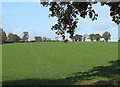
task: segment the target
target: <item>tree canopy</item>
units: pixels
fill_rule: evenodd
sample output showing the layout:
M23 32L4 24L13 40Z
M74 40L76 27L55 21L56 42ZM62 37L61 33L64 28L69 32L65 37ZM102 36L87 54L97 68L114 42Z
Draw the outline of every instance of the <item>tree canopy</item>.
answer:
M29 35L28 34L30 33L26 32L23 32L24 36L23 34L22 40L24 41L28 41Z
M6 34L3 30L4 29L0 28L0 44L4 43L7 39L7 35Z
M21 38L16 34L11 33L9 34L8 35L8 42L19 42Z
M49 9L51 12L51 14L49 14L49 17L56 17L58 18L57 22L58 20L57 24L53 25L51 29L54 30L55 30L55 31L57 35L61 35L63 38L64 40L65 38L65 33L69 33L70 34L70 38L72 38L74 34L75 29L77 28L77 24L79 19L79 17L86 18L87 15L89 15L89 17L92 21L97 20L98 15L93 8L92 5L97 3L99 2L62 2L62 0L58 1L60 2L53 2L47 1L43 2L42 0L41 4L45 7L49 7ZM119 4L120 6L120 1L118 2L112 2L108 0L105 2L100 2L101 4L101 6L106 5L108 5L110 8L110 16L112 17L112 21L113 21L118 24L120 23L120 9Z
M102 38L104 38L105 42L106 41L110 40L111 36L111 34L110 33L106 31L106 32L103 33Z

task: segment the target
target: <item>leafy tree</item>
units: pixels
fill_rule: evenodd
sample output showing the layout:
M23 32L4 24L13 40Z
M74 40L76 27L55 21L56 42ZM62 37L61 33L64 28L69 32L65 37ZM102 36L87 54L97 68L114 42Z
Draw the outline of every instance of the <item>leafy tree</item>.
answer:
M18 42L22 39L16 34L14 34L14 39L15 37L16 42Z
M100 41L101 35L99 34L95 34L95 39L96 41Z
M77 41L79 36L80 35L76 35L72 37L72 41Z
M75 34L75 41L78 41L79 37L78 33L76 36Z
M111 35L110 33L106 31L106 32L103 33L102 38L104 38L104 39L107 43L109 39L110 41Z
M73 42L74 41L82 41L82 35L79 35L77 34L71 38Z
M45 2L42 1L41 4L45 7L49 6L49 10L51 11L51 14L49 14L49 17L56 17L58 18L57 22L58 21L56 25L55 23L54 27L53 25L51 29L54 30L55 30L55 31L57 35L61 35L63 38L64 40L65 38L65 34L66 32L70 34L70 38L72 38L74 34L74 32L77 27L78 20L79 16L83 18L86 18L87 15L89 15L89 18L93 20L91 21L97 20L98 14L97 15L95 11L92 6L92 5L97 3L99 2L73 2L75 1L71 2L62 2L63 0L58 1L60 2L50 2L49 0ZM120 1L118 2L111 2L110 0L106 0L106 2L100 2L101 4L101 6L106 5L108 5L110 8L110 16L112 17L112 21L113 21L118 24L120 23L120 9L119 7Z
M11 42L19 42L21 39L18 35L10 33L9 35L8 33L8 40L6 41Z
M95 35L94 34L90 34L89 37L90 40L93 41L94 41Z
M36 36L35 39L37 42L42 42L42 37L38 36Z
M78 41L82 41L82 35L79 35Z
M29 36L28 33L29 32L23 32L24 36L23 34L22 40L24 41L28 41Z
M2 28L0 28L0 44L6 42L7 38L7 36L5 32L4 32Z
M71 39L73 40L71 41L77 41L74 35Z

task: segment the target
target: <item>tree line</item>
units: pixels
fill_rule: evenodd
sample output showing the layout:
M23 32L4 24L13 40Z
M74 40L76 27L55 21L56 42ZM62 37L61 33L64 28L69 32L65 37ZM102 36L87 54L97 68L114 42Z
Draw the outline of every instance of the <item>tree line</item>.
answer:
M86 41L84 40L89 39L92 41L97 40L95 41L100 41L101 38L104 38L104 41L109 42L107 41L111 39L111 34L110 33L106 31L106 33L105 31L102 35L98 34L94 34L86 35L88 34L80 35L77 34L72 37L72 41ZM87 37L88 37L89 38L87 38Z
M43 37L39 36L35 36L34 38L35 40L28 41L29 37L29 33L27 32L23 32L23 35L21 39L20 36L16 35L18 34L9 33L7 36L4 30L3 32L3 29L0 28L0 44L3 43L12 43L17 42L15 43L29 42L51 42L55 41L53 42L57 41L61 41L57 39L59 38L55 38L55 40L51 40L51 38ZM88 39L92 41L92 42L95 41L101 41L101 40L101 38L104 38L104 40L102 40L103 41L109 42L107 41L111 39L111 34L110 33L106 31L106 33L105 31L102 35L98 34L92 34L88 35L88 34L81 35L77 34L75 35L71 38L73 42L74 40L75 42L80 41L86 41L86 39ZM64 43L68 42L68 39L67 39L63 41L66 42ZM119 43L120 41L120 37L118 41Z
M16 34L10 33L9 32L8 37L5 32L1 27L0 30L0 43L12 43L17 42L15 43L29 42L47 42L56 41L60 41L58 39L54 40L51 40L51 38L44 37L38 36L33 37L36 39L34 40L28 41L29 37L29 33L27 32L23 32L23 34L22 38L19 38L21 37Z

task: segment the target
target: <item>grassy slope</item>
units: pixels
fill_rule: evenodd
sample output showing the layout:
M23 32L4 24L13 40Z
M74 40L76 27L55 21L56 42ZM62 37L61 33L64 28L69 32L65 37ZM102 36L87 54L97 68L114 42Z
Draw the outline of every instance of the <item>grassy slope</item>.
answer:
M111 43L101 42L95 43L97 42L73 42L66 44L62 42L45 42L41 43L30 43L4 44L3 47L3 56L2 60L3 66L3 82L6 81L18 80L29 79L41 79L53 80L53 81L50 82L46 81L46 83L45 82L44 80L43 81L42 83L35 83L38 84L54 84L54 81L56 79L64 79L68 77L73 77L76 75L72 73L83 72L88 71L94 67L99 66L103 66L110 65L109 61L113 61L118 59L118 43ZM104 79L103 77L99 78L100 77L95 76L96 79ZM31 83L29 84L34 84L34 81L36 80L31 80ZM55 84L62 84L62 82L60 83L59 82ZM24 84L28 84L26 83L21 83ZM27 81L26 81L26 82L30 83Z

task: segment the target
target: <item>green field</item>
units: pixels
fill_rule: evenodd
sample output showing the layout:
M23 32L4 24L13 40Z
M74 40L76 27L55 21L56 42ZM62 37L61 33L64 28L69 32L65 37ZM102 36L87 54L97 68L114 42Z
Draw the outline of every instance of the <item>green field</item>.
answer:
M11 85L15 84L24 85L58 85L67 84L65 85L72 84L78 85L83 84L93 84L90 82L95 82L103 80L110 80L116 77L117 73L118 65L117 66L118 54L118 43L116 42L70 42L66 44L62 42L38 42L34 43L20 43L6 44L2 45L2 75L3 85Z

